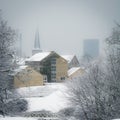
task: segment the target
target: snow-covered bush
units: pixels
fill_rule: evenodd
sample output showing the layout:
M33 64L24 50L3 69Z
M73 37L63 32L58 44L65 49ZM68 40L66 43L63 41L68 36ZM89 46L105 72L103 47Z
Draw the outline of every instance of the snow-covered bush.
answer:
M74 107L71 107L63 109L58 112L58 116L60 120L68 120L72 115L73 117L73 114L75 110L75 108Z
M113 118L120 118L120 26L118 23L117 26L114 28L113 29L112 34L106 39L107 47L107 68L108 72L107 73L108 89L108 93L109 95L108 100L109 110L108 108L109 112L109 116L111 116Z
M13 114L26 111L28 107L28 104L26 100L22 99L12 99L14 100L9 100L11 101L7 102L6 107L7 108L6 112L9 114Z
M43 110L39 111L27 112L22 115L25 117L42 117L40 118L44 117L42 118L47 117L56 117L56 114L49 111Z
M15 41L15 31L8 26L6 21L4 20L3 19L0 13L0 102L1 110L4 114L6 107L5 109L5 104L7 96L7 90L11 89L13 80L12 77L9 76L9 74L11 70L13 67L13 57L12 53L13 55L12 47Z
M73 107L80 106L79 108L75 109L73 115L76 119L83 120L108 120L120 117L120 25L119 25L115 28L114 28L112 33L110 37L106 40L108 45L106 58L102 58L102 59L96 61L91 61L93 62L89 65L89 69L86 70L86 74L85 72L84 75L77 79L73 79L73 80L67 82L66 84L68 88L68 97Z

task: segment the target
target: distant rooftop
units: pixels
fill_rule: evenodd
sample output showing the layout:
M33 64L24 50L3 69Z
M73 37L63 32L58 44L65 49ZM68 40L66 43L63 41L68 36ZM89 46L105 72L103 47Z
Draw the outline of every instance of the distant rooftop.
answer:
M75 55L61 55L61 57L63 57L66 61L67 59L68 63L70 63L72 59L73 59Z
M23 65L21 66L20 66L14 70L12 70L14 71L8 74L12 76L13 76L17 74L19 72L20 72L28 67L29 66Z
M74 67L68 70L68 76L72 75L74 73L81 68L79 67Z

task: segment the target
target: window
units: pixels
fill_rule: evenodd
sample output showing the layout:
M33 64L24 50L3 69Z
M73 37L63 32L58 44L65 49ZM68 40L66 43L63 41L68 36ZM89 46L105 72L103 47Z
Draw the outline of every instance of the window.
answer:
M53 79L55 79L56 77L56 73L51 73L51 79L55 78Z
M55 75L56 77L56 72L52 72L51 75Z
M56 71L56 66L51 66L51 71Z
M51 64L56 64L56 58L51 58Z
M65 77L61 77L61 80L65 80Z
M54 80L56 79L56 75L51 75L51 79Z

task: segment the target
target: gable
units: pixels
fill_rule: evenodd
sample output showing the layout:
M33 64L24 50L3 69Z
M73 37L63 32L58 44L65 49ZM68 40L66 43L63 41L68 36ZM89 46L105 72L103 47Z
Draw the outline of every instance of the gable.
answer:
M25 61L41 61L51 54L51 52L42 52L38 53L34 55Z
M75 66L79 66L79 62L76 56L75 55L71 61L71 63L75 65Z
M61 55L61 57L65 59L65 61L66 59L68 63L70 63L74 57L74 55Z
M41 52L34 55L26 60L26 62L32 62L30 61L35 62L39 61L40 62L45 60L50 57L54 56L58 57L62 57L60 55L53 51L49 51L51 52ZM62 58L65 60L67 59Z

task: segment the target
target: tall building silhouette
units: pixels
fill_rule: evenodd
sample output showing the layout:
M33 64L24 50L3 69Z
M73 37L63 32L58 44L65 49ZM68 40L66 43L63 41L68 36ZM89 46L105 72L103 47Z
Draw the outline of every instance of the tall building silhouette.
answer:
M42 52L40 44L39 31L37 28L35 35L34 46L34 47L32 51L32 55L33 55L37 53Z
M97 39L87 39L85 40L84 40L83 44L83 48L84 56L88 56L92 58L95 58L99 56L99 40Z

